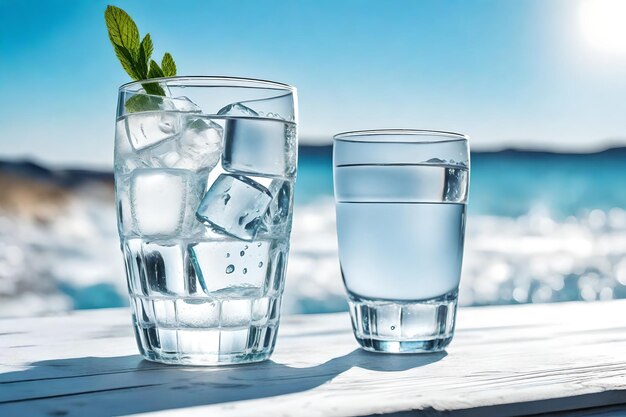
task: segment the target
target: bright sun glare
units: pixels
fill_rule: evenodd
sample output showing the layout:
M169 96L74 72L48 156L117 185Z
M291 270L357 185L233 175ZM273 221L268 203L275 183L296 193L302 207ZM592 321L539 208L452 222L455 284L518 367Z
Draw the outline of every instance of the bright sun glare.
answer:
M579 12L579 20L582 33L586 41L593 47L605 52L615 54L626 54L626 0L584 0L580 3Z

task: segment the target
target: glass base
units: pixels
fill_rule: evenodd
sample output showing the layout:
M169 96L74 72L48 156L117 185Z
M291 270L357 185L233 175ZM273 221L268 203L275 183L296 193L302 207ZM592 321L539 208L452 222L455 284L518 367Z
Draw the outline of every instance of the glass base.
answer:
M353 328L356 339L365 350L376 352L397 353L429 353L443 350L452 340L454 329L458 292L454 290L442 296L433 299L417 301L396 301L367 299L349 293L349 302Z
M242 329L225 330L215 329L168 329L153 327L146 327L135 326L135 332L140 353L148 360L168 364L208 366L223 365L258 362L267 360L273 351L277 330L277 326L253 327Z
M182 298L173 298L131 297L135 335L139 351L147 360L169 364L194 365L226 365L242 363L258 362L268 359L273 351L279 324L280 297L268 297L256 299L241 299L213 300Z

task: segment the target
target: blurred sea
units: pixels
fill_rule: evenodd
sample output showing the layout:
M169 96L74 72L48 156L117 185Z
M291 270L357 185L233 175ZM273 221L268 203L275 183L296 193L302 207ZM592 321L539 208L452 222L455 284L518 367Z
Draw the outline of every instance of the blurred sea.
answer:
M617 148L593 154L564 154L522 151L472 153L469 211L460 299L462 305L502 304L626 298L626 168L626 148ZM120 306L127 304L126 286L115 221L111 174L86 171L52 170L27 162L1 162L0 167L0 296L0 316L44 314L72 309ZM300 152L292 242L283 313L309 313L346 310L338 263L332 190L331 147L301 147Z

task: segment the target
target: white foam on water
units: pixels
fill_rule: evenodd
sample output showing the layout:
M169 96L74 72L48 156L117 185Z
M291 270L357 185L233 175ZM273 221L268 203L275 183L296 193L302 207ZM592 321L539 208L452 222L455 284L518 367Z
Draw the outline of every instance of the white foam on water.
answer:
M468 217L464 260L460 291L461 305L500 304L626 298L626 210L615 208L607 211L591 210L558 222L545 211L538 209L518 218L472 215ZM0 217L0 316L47 314L72 309L75 303L85 306L119 305L127 300L125 275L110 190L80 189L61 210L52 212L44 219L5 212ZM337 253L334 204L331 198L304 205L296 205L282 314L344 310L346 306ZM86 299L88 289L99 289ZM113 291L114 299L106 298Z

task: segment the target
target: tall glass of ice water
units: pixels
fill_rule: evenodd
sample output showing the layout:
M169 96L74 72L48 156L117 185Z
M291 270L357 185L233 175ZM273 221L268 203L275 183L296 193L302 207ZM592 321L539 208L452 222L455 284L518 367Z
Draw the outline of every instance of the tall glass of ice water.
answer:
M378 130L342 133L334 136L334 182L340 262L343 279L348 294L354 334L361 347L372 351L398 353L432 352L444 349L453 337L458 289L461 271L469 177L469 153L467 136L455 133L417 130Z
M126 84L119 89L115 143L115 183L119 233L124 257L136 339L141 354L147 359L166 363L218 365L266 360L272 354L279 324L279 312L289 249L294 185L297 159L297 117L295 88L279 83L248 79L208 77L174 77Z

